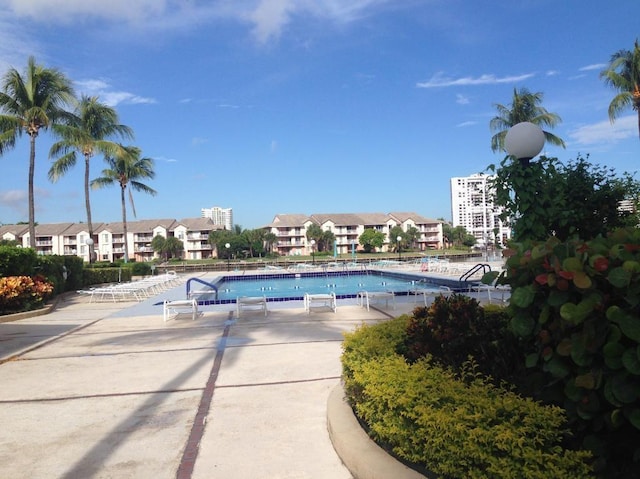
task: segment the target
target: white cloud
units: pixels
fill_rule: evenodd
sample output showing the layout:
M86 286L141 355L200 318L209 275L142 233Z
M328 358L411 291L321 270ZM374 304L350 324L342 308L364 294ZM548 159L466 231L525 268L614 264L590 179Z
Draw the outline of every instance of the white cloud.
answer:
M579 68L579 71L585 71L600 70L604 68L606 68L607 64L601 63L597 64L593 64L589 65Z
M459 127L464 127L476 125L479 122L475 121L467 121L460 123L455 126Z
M265 43L272 37L277 37L285 26L290 20L290 14L295 8L293 3L289 0L262 0L255 10L251 13L249 17L254 25L253 30L254 35L260 43Z
M100 101L109 106L114 107L120 104L150 104L157 103L155 99L139 96L130 92L120 91L115 91L111 89L111 85L103 80L94 79L76 82L79 92L89 95L94 95L99 97Z
M470 102L469 98L461 94L456 94L456 103L463 105L469 104Z
M111 0L107 1L101 0L66 0L62 2L58 0L4 0L2 4L19 16L24 16L43 21L60 21L66 23L73 23L78 17L114 20L139 21L165 13L167 9L168 0Z
M397 4L391 0L212 0L204 2L183 0L84 0L0 0L0 7L18 16L29 17L38 22L71 24L89 20L106 20L116 26L123 22L134 24L140 29L151 29L165 31L175 29L184 29L221 19L230 19L251 25L251 32L258 42L265 43L280 36L286 27L296 15L305 15L338 23L345 23L354 21L385 6L397 8Z
M422 88L431 88L457 86L463 86L491 84L512 83L518 82L530 78L535 75L532 73L515 76L499 77L493 74L484 74L478 77L469 77L453 78L444 76L442 73L436 73L432 78L425 82L420 82L416 84L417 87Z
M193 139L192 137L191 144L194 146L198 146L209 142L210 141L206 138L198 137L194 137Z
M589 125L582 126L570 132L569 136L573 141L579 145L593 145L603 143L615 143L638 135L638 129L637 116L633 115L618 118L613 124L608 121L604 121Z
M25 217L29 214L27 208L28 202L28 195L26 190L8 190L0 192L0 206L8 209L16 213L21 217Z
M171 163L178 162L178 160L173 158L169 158L161 156L155 156L152 158L156 161L160 161L168 163Z

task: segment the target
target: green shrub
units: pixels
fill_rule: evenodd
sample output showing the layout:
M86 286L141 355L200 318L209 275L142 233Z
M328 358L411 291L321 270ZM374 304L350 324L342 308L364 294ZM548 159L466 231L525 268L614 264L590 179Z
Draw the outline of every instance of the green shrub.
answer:
M383 322L374 327L364 324L351 333L344 333L342 364L344 386L348 397L357 398L360 392L351 380L353 373L353 369L358 367L363 362L376 357L396 354L396 350L401 344L406 335L406 330L409 318L406 314L395 319Z
M496 306L484 308L474 299L465 295L455 294L449 297L438 296L429 307L416 308L409 320L406 338L402 352L409 361L413 362L430 355L438 364L458 370L471 356L486 376L491 376L497 382L515 380L522 369L522 363L519 359L520 352L517 341L509 329L509 318L504 307Z
M562 406L567 412L571 427L577 438L597 456L596 470L607 478L636 477L640 464L640 229L619 229L605 238L601 237L588 241L574 239L564 242L552 238L545 242L525 242L513 245L508 252L506 281L512 286L510 305L513 331L528 345L526 364L529 368L529 388L545 401Z
M0 276L31 276L35 274L35 269L38 263L38 257L34 249L12 246L0 245Z
M132 276L130 268L111 268L104 267L100 268L84 268L83 275L83 286L89 286L97 284L102 284L124 282L131 281Z
M150 275L152 271L150 263L142 262L132 262L130 268L133 276L145 276Z
M592 478L587 461L590 453L565 449L561 446L566 433L566 419L561 408L541 405L488 383L467 363L461 376L433 364L427 357L410 364L394 352L404 340L402 330L409 318L402 317L387 323L363 327L346 336L343 356L345 389L357 415L367 424L373 439L389 448L400 458L423 467L439 476L451 479L461 478Z

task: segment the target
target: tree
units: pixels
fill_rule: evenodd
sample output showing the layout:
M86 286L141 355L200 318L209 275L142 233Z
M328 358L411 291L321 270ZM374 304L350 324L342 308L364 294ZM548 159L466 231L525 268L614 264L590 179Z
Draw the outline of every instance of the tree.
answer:
M164 250L168 258L181 257L184 250L184 245L182 241L174 236L170 236L165 239Z
M234 231L224 230L226 229L210 231L208 241L216 249L217 257L220 259L228 259L237 255L247 248L247 244L241 233L236 228ZM230 244L228 249L225 244Z
M333 246L336 239L335 234L329 230L324 230L319 243L319 251L329 251L333 249Z
M314 240L318 246L322 238L324 232L319 224L313 223L307 228L306 235L308 241Z
M636 111L638 124L638 132L640 138L640 46L636 38L633 50L620 50L613 54L606 69L600 73L600 77L609 85L619 92L612 100L609 106L608 111L609 118L612 124L622 111L631 106Z
M153 250L164 257L165 261L173 257L180 257L185 248L182 241L174 236L165 237L161 235L155 235L150 243Z
M42 129L46 130L52 125L69 120L69 114L65 109L73 99L73 89L70 81L58 69L49 69L37 64L34 57L30 56L24 75L12 68L4 75L0 97L0 155L14 147L17 139L25 133L30 137L28 188L29 231L31 249L36 247L35 224L34 176L35 168L36 139Z
M151 244L150 244L153 251L164 257L165 261L168 259L165 253L165 246L166 238L163 236L158 234L152 238Z
M506 151L504 145L504 141L506 134L510 128L519 123L524 122L530 122L539 126L552 128L562 121L557 114L549 112L541 106L539 106L543 99L543 94L539 92L531 93L526 87L519 90L514 89L511 105L506 106L501 104L494 104L499 114L490 120L490 130L497 132L491 139L491 148L493 152ZM543 130L545 140L550 143L558 146L565 147L564 141L551 133Z
M272 252L273 244L277 242L277 237L274 233L269 231L270 232L266 232L263 239L267 253L271 253Z
M50 158L57 158L49 169L48 177L54 183L77 163L77 154L83 155L85 164L84 180L85 204L89 237L93 239L93 231L90 202L90 159L97 153L107 156L116 154L121 145L107 139L116 136L125 139L133 139L133 132L129 127L118 124L118 115L114 109L99 102L97 97L90 97L83 95L76 107L74 114L71 118L69 124L52 125L52 132L61 139L52 146L49 153ZM89 258L93 258L94 245L90 244Z
M390 229L389 234L389 244L395 244L395 251L398 252L400 248L404 245L405 241L405 235L406 235L401 226L396 225ZM397 237L401 237L400 241L398 241Z
M144 192L155 196L158 193L153 189L140 181L144 179L152 179L156 176L153 167L153 160L150 158L140 158L141 150L134 146L122 146L119 150L116 155L104 157L109 167L102 171L102 176L91 181L91 187L95 189L110 186L116 183L120 186L121 192L121 206L123 223L125 252L124 257L125 262L129 260L128 250L125 193L127 186L130 186L129 193L129 198L134 216L136 216L135 206L133 201L132 190Z
M249 256L253 257L257 254L261 254L264 250L264 239L266 234L265 230L261 229L254 229L250 230L245 230L241 233L243 236L248 247Z
M444 244L448 246L453 244L453 229L452 225L443 218L437 218L442 221L443 237Z
M588 240L607 233L618 227L638 225L638 214L620 208L621 202L628 200L634 204L633 210L637 212L637 199L640 193L640 184L627 173L618 178L613 170L591 164L579 155L576 160L563 165L555 158L543 157L525 168L518 162L508 162L504 159L493 183L496 192L495 203L504 208L502 219L512 221L513 237L517 242L525 239L544 240L553 235L564 241L572 237Z
M467 245L468 241L468 237L473 235L469 234L464 226L458 225L460 226L455 227L451 229L451 240L453 245L459 247L465 245ZM473 244L472 242L471 247L475 242L475 238Z
M420 233L418 229L412 226L408 227L406 232L405 233L405 239L407 244L409 248L416 248L416 244L420 236Z
M384 244L384 235L383 233L372 228L367 228L362 233L359 238L359 243L367 254L373 251L377 248L381 248Z

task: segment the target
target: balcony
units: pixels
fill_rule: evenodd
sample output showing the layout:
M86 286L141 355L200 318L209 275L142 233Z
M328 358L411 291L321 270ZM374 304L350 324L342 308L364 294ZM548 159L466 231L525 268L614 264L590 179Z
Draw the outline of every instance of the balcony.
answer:
M134 242L149 242L153 239L153 235L150 235L147 234L143 235L135 235L134 238Z

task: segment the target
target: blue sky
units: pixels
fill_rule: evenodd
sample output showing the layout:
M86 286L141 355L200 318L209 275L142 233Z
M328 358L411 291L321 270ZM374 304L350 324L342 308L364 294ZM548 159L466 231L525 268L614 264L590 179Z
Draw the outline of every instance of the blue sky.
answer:
M430 218L451 218L449 178L477 173L503 158L490 150L489 120L496 114L495 103L509 104L515 87L544 93L543 107L560 115L563 121L553 132L565 140L568 148L546 147L546 153L565 162L589 154L592 163L634 173L639 165L640 143L635 113L630 108L612 126L606 111L614 93L598 76L614 52L631 48L639 36L640 2L629 0L503 0L108 0L0 0L0 74L12 66L23 72L30 54L47 67L57 67L73 80L77 92L95 95L118 110L121 122L131 127L143 155L155 159L156 178L147 183L159 193L154 197L134 192L137 219L198 217L202 207L233 207L235 223L245 228L259 228L280 213L327 213L412 211ZM36 142L36 222L85 222L81 164L56 183L48 181L50 134L42 133ZM15 148L0 158L0 224L27 221L28 137L23 136ZM119 187L91 191L93 222L121 221ZM92 179L105 167L101 158L92 159Z

